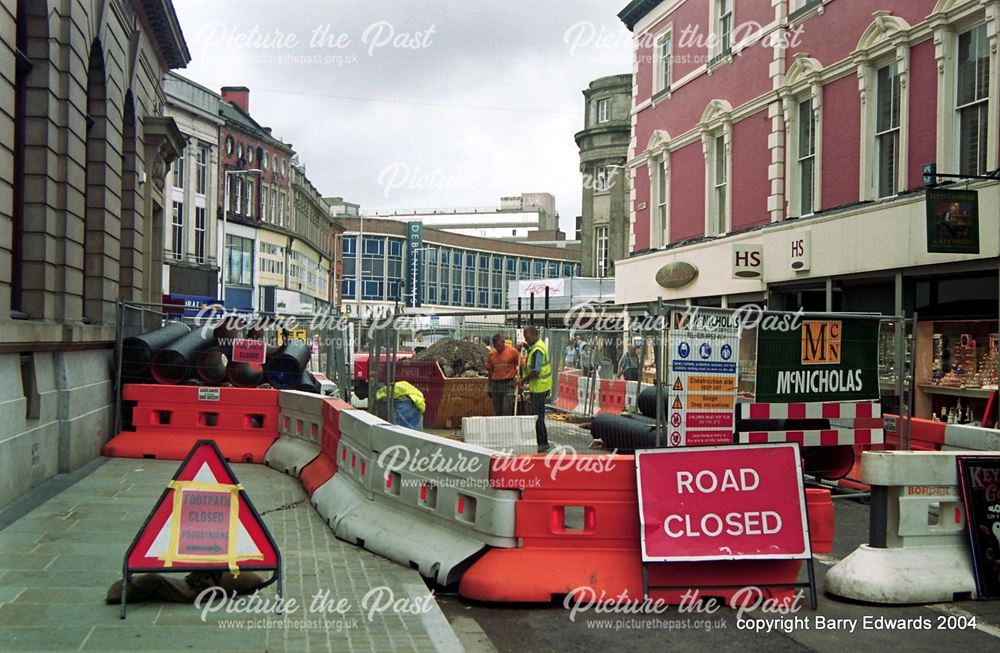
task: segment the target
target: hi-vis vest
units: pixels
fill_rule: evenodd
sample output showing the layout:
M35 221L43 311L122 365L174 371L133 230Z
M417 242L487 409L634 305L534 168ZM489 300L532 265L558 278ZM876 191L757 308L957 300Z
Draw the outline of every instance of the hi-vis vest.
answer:
M552 387L551 367L547 347L543 340L540 337L529 349L527 355L527 362L526 373L530 373L535 352L539 352L542 357L541 361L541 365L538 378L529 379L529 391L532 393L541 393L550 392Z

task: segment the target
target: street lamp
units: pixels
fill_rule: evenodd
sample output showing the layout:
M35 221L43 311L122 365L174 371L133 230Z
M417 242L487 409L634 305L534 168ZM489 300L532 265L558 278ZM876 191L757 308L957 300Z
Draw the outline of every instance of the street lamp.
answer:
M224 170L224 199L223 222L221 237L222 253L222 265L220 266L221 278L219 299L224 305L225 301L226 277L226 267L228 264L226 253L226 235L230 197L229 192L230 180L230 176L240 175L254 173L263 173L262 169L243 169L239 170Z

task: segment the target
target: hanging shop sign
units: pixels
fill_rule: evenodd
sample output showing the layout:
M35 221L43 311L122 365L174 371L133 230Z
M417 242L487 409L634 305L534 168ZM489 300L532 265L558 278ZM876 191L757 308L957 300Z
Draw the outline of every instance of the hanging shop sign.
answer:
M932 189L926 191L926 211L927 251L931 253L976 254L980 253L979 229L978 192L969 190Z

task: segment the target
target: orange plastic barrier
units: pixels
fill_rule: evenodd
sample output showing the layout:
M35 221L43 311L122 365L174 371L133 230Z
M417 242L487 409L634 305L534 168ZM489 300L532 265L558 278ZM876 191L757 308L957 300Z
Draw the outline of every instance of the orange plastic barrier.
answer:
M618 380L604 379L600 381L598 404L598 413L604 413L621 414L625 408L627 382L623 380Z
M183 460L198 439L213 439L228 461L262 463L268 449L278 437L278 391L273 389L209 388L147 384L125 384L122 395L125 417L121 432L104 445L101 454L113 457L147 458Z
M321 452L315 459L303 468L300 474L300 479L308 495L311 496L319 486L328 481L338 470L336 455L338 444L340 439L339 422L341 412L353 408L346 402L339 399L326 399L323 408L323 425L321 437Z
M806 488L807 513L808 519L810 540L813 553L832 553L835 528L835 513L830 490L819 488Z
M557 408L566 411L575 411L578 404L578 387L580 378L578 375L567 372L563 372L558 375L558 397L553 405Z
M574 468L556 470L545 464L545 456L531 456L531 468L506 464L496 457L490 475L491 487L522 490L516 509L515 535L522 541L520 549L491 549L464 573L459 588L460 595L474 600L513 602L546 602L589 588L600 600L642 600L643 586L634 456L581 456ZM737 587L706 591L702 594L730 598L741 586L796 582L802 561L724 561L648 564L650 584L684 589L655 590L651 595L676 604L687 589L723 585ZM790 596L791 590L771 590L771 596Z

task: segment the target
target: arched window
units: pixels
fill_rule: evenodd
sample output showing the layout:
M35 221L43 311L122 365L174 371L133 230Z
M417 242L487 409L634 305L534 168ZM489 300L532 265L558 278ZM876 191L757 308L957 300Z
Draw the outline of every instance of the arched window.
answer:
M83 246L83 316L85 321L98 324L104 320L102 301L105 272L105 235L107 224L107 183L109 174L107 137L108 133L107 96L104 59L100 41L95 39L91 47L88 69L87 90L85 212Z

